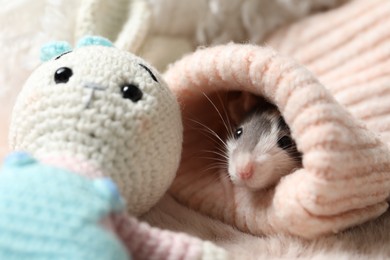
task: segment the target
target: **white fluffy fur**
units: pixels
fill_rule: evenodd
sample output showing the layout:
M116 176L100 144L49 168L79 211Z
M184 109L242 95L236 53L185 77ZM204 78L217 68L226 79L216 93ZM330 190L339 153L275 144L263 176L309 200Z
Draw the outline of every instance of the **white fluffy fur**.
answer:
M16 96L25 81L32 71L39 63L39 51L41 46L48 41L53 40L61 40L72 41L74 32L75 20L71 19L80 2L76 0L36 0L32 1L24 0L17 0L13 1L0 1L2 5L0 12L0 52L0 102L1 106L0 113L0 159L7 152L7 144L8 128L12 107L15 101Z
M264 39L265 35L279 26L303 17L311 13L331 8L346 2L348 0L236 0L199 0L193 1L189 0L185 1L169 0L148 0L152 6L154 22L153 27L156 33L172 35L176 36L180 35L190 37L195 45L214 44L225 43L231 41L240 42L247 41L259 43Z
M16 88L20 89L27 77L31 72L39 63L39 51L41 46L48 41L53 40L60 40L73 41L74 19L69 19L69 17L74 17L74 12L78 5L79 1L73 0L36 0L32 1L24 0L18 0L14 1L3 1L0 11L0 22L3 26L0 27L0 56L2 63L0 78L0 98L4 98L5 94ZM7 93L7 100L9 98Z

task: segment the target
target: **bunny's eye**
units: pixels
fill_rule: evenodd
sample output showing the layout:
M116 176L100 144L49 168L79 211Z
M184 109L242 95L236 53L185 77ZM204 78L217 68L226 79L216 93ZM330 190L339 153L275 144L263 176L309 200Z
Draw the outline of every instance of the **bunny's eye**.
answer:
M237 139L241 136L243 132L243 128L241 127L239 128L237 128L234 133L234 138Z
M143 93L136 85L132 84L125 84L121 86L121 90L123 98L128 99L135 103L141 99L143 95Z
M61 67L55 71L54 78L56 84L63 83L67 83L72 75L73 75L73 73L71 69L67 67Z

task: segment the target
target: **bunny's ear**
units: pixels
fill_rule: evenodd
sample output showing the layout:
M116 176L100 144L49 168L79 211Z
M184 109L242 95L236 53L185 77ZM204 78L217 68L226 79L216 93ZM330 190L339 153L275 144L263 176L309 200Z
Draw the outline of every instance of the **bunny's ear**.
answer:
M72 50L71 46L69 43L62 41L57 41L53 42L50 42L42 46L40 56L41 61L47 61L57 56L70 51Z
M76 47L79 48L85 46L97 45L101 46L112 47L114 46L111 41L103 37L97 36L85 36L79 40Z

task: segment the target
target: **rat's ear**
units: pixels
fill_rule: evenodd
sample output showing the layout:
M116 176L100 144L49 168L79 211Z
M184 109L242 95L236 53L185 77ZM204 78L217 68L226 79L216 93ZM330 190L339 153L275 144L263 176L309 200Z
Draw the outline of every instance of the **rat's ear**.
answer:
M57 56L70 51L72 50L71 46L69 43L62 41L57 41L53 42L50 42L42 46L40 56L41 61L47 61Z
M235 91L233 92L229 92L228 95L228 112L231 118L233 123L237 125L241 122L244 117L258 105L261 98L253 94L248 92Z
M97 36L85 36L79 40L76 47L79 48L85 46L97 45L101 46L112 47L114 46L112 42L109 40L103 37Z

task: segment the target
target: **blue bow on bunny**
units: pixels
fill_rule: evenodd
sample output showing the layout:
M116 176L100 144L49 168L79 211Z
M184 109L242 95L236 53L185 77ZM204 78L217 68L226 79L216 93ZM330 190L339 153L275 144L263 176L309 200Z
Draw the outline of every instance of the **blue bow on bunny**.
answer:
M54 41L46 44L42 46L40 56L40 60L44 62L49 60L53 58L68 52L72 51L72 47L71 46L68 42L62 41ZM79 40L76 46L76 48L84 47L86 46L97 45L109 47L114 47L114 46L111 41L103 37L97 36L85 36Z

